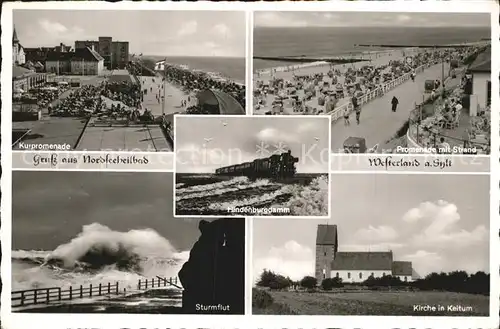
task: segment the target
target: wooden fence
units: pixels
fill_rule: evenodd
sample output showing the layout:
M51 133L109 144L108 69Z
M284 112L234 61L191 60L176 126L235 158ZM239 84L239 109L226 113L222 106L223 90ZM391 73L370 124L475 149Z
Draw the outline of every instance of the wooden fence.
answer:
M48 304L52 302L63 301L68 301L76 299L89 298L111 295L117 295L120 293L119 288L119 283L117 282L114 284L109 283L105 284L83 286L75 287L71 286L67 289L63 289L58 287L33 289L12 292L12 307L19 307L43 304Z
M138 284L138 290L145 290L153 288L158 288L162 287L173 286L177 288L182 289L183 288L178 285L178 281L177 277L173 278L172 277L168 278L163 278L158 276L155 278L153 278L149 280L147 279L139 279Z

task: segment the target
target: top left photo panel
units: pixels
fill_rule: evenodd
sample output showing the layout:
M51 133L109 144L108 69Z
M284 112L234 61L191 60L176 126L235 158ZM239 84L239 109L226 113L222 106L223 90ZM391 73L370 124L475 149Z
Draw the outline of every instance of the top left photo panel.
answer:
M174 114L245 114L245 97L246 13L241 11L210 11L94 10L24 10L13 10L12 64L12 149L19 151L111 151L134 152L172 152L174 143Z

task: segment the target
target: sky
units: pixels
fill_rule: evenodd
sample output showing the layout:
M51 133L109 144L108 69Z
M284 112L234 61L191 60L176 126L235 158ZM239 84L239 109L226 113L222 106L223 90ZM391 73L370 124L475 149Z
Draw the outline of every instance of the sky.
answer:
M462 27L471 26L480 26L482 27L490 25L490 18L489 14L473 13L414 13L364 12L261 12L254 13L254 25L258 27L315 27L324 26L328 27L333 26L359 27L364 26L383 27L385 26L390 27L394 26L411 27L458 26Z
M298 173L325 173L329 171L329 136L330 122L329 118L319 117L240 117L228 117L222 118L218 116L211 117L201 116L196 117L190 116L176 116L175 130L176 136L175 142L176 158L176 171L182 173L212 173L219 167L251 161L257 158L264 158L275 152L279 153L291 150L292 155L299 158L296 168Z
M13 171L12 238L12 250L53 250L58 246L69 241L82 231L83 225L98 223L116 231L125 232L135 229L152 229L168 240L179 252L189 250L200 235L198 228L199 219L173 219L173 173L149 173L73 172L41 172Z
M129 41L130 53L137 54L165 56L192 56L245 57L245 40L246 32L244 12L219 11L204 12L198 11L143 11L139 10L129 11L106 10L14 10L13 17L14 23L20 43L25 47L57 46L61 43L74 46L74 40L97 40L99 36L110 36L117 41Z
M412 261L414 270L421 276L434 272L464 270L473 273L480 270L489 273L489 177L485 175L395 175L331 174L332 193L331 218L326 220L294 219L259 219L254 221L253 230L253 258L254 280L258 278L263 269L270 269L294 279L299 279L306 275L314 275L315 247L317 224L336 224L338 231L339 251L393 251L395 261Z

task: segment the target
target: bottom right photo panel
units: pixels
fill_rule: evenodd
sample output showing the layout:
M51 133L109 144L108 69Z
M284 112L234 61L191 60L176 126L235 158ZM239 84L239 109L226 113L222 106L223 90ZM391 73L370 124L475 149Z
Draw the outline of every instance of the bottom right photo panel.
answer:
M490 268L489 261L490 179L488 175L364 174L331 174L331 217L327 219L259 218L253 220L253 242L252 247L253 277L252 314L281 315L375 315L400 316L489 316L490 292Z

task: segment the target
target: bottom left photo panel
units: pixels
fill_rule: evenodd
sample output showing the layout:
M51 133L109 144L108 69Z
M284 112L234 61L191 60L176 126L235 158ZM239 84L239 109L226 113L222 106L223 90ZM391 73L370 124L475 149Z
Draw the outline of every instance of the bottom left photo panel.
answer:
M13 171L12 178L12 312L51 313L132 313L157 314L245 314L245 218L173 218L173 173L111 172Z

